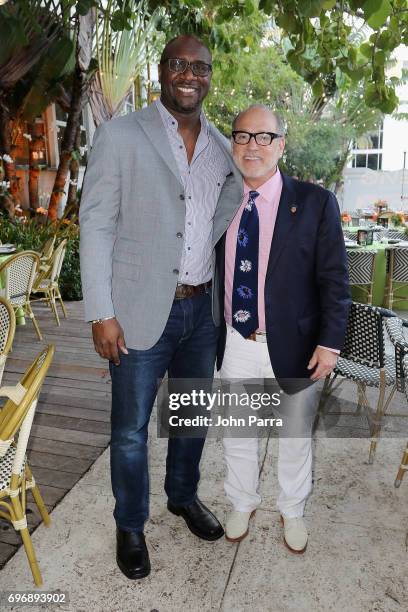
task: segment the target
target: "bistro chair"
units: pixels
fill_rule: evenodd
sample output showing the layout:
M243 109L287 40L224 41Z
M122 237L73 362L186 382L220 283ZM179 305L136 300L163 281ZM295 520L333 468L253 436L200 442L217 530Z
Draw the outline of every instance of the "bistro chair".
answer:
M357 237L357 233L355 232L348 231L343 229L343 235L345 239L352 240L356 240Z
M46 301L53 311L58 326L60 325L60 321L57 309L56 300L59 300L65 319L67 315L66 309L61 296L59 285L59 278L66 251L67 239L64 239L58 246L53 253L46 268L38 273L32 288L32 293L34 297L34 301ZM36 297L41 294L45 297Z
M11 350L15 332L16 319L13 307L8 301L0 297L0 384L3 376L4 369L8 354Z
M30 296L36 273L40 263L40 255L34 251L23 251L10 257L0 265L0 276L2 277L3 289L0 289L0 295L6 298L12 305L15 311L22 308L32 321L39 340L43 339L37 322L31 307L30 300Z
M408 248L400 247L389 249L387 249L387 279L385 295L385 303L388 308L392 308L398 302L404 301L408 298L399 292L405 290L408 286Z
M386 234L387 239L400 240L405 240L408 238L407 237L404 231L397 230L393 230L389 229L387 232L387 236Z
M349 277L349 283L351 287L358 287L365 295L367 304L372 304L372 294L374 277L376 250L370 250L347 250L348 269Z
M408 441L407 445L403 453L401 461L396 478L394 484L395 488L399 488L405 473L408 469ZM405 394L408 402L408 354L403 361L403 368L404 378Z
M47 526L51 521L41 495L26 458L26 450L39 394L53 357L54 351L54 346L50 345L40 352L17 385L0 387L0 396L8 398L0 412L0 509L0 518L8 520L16 530L20 532L35 583L39 587L43 582L28 529L26 513L27 493L30 489L43 521Z
M55 245L56 239L56 235L53 235L53 236L46 240L41 249L41 251L40 256L42 261L46 262L49 260L53 253Z
M345 379L354 381L357 388L357 412L365 408L370 428L371 439L369 455L369 464L373 463L383 418L397 390L402 392L402 360L408 352L408 343L395 334L390 337L394 346L394 355L386 355L384 337L383 322L386 318L388 323L394 320L387 317L394 317L397 322L401 320L392 311L382 308L353 302L350 310L344 348L341 353L333 373L326 378L323 389L321 403L319 409L320 413L328 395L335 391ZM372 409L367 398L366 387L373 387L378 389L378 396L376 408ZM404 325L405 321L394 325ZM386 395L387 389L390 389L387 398ZM395 329L389 325L388 330Z

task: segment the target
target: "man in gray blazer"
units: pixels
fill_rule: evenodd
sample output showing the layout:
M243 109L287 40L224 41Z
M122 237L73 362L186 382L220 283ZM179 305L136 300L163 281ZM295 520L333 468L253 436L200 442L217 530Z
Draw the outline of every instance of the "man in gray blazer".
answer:
M202 42L191 36L181 36L168 42L162 54L160 65L161 98L147 108L101 125L96 132L83 187L80 215L81 237L81 267L86 320L91 321L95 350L109 361L112 380L112 404L111 469L112 487L116 502L114 512L117 528L117 563L127 578L142 578L150 573L150 561L143 533L149 505L149 484L147 450L148 425L158 386L167 370L169 378L212 378L218 337L211 307L212 280L214 263L213 247L227 227L242 199L242 180L231 160L228 143L205 117L200 106L208 92L211 78L211 54ZM216 540L224 534L218 519L198 500L199 464L205 439L170 438L168 445L165 486L169 511L184 518L190 530L204 540ZM223 192L223 206L216 208L221 188Z

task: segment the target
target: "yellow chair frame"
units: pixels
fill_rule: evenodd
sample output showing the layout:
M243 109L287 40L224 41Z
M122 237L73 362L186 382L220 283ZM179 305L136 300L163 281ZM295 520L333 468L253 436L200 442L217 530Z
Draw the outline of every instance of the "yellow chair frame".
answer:
M28 529L26 515L27 490L30 489L44 523L48 526L51 520L26 458L26 450L36 407L40 391L54 355L54 346L50 345L39 353L37 357L27 370L18 384L14 386L0 388L0 396L9 397L0 412L0 461L11 451L12 465L8 486L0 491L0 517L11 522L15 530L20 532L35 584L39 587L42 583L42 578Z
M52 310L58 326L60 325L60 321L57 309L56 301L59 300L65 318L67 318L67 312L63 302L59 287L59 278L65 254L67 243L67 239L63 239L54 251L47 264L42 266L35 279L32 289L33 301L46 301ZM44 297L37 297L38 294L44 294Z
M16 319L13 307L9 301L1 297L0 298L0 321L4 320L2 315L6 315L7 324L0 328L0 384L2 379L5 365L8 355L12 348L12 344L14 339L16 324Z
M0 265L0 274L3 278L4 287L1 291L1 295L8 300L9 300L15 311L23 307L25 313L32 321L39 340L42 340L42 335L31 306L30 299L30 295L38 268L40 264L40 255L34 251L23 251L13 255ZM15 293L14 288L10 286L10 268L25 258L32 258L32 265L29 277L22 287L17 287L17 293Z

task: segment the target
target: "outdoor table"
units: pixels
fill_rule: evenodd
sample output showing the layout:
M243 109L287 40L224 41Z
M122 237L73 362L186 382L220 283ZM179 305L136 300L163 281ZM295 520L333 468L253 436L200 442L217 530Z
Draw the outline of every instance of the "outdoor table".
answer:
M25 320L25 316L24 309L21 307L15 311L16 319L16 325L25 325L26 321ZM16 253L12 253L10 254L4 255L0 255L0 264L2 263ZM4 288L3 287L3 280L0 275L0 289Z
M374 264L374 273L372 299L372 304L376 306L387 306L384 302L385 298L385 294L387 267L387 250L391 250L403 246L408 248L408 241L402 241L395 245L380 242L376 242L368 246L352 247L353 250L373 250L377 251ZM403 295L406 300L398 301L398 310L408 310L408 289L406 286L402 292L397 288L405 283L395 283L398 293ZM365 302L365 296L359 287L351 287L351 291L353 300Z

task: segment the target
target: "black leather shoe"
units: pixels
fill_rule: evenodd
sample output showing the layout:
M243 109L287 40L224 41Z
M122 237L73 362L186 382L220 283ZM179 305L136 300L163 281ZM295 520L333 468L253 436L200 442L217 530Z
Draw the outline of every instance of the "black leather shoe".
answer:
M203 540L214 541L220 538L224 535L224 530L219 522L212 512L197 498L195 501L188 505L182 506L175 506L168 500L167 507L169 511L178 516L182 516L191 532Z
M116 558L118 566L125 576L131 579L139 579L148 576L151 569L148 550L145 541L143 532L128 532L117 528L117 553Z

